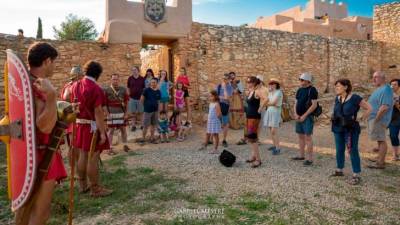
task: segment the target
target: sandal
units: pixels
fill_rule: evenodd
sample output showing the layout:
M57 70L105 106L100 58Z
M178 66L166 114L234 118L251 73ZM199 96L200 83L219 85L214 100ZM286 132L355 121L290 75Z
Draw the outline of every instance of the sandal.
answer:
M92 185L91 190L90 196L95 198L99 197L103 197L111 195L113 191L104 187L103 187L99 185Z
M87 182L85 179L79 179L79 193L83 194L88 192L90 189L90 187L88 187Z
M123 151L128 152L131 150L127 145L124 145L123 147Z
M340 177L344 176L344 175L343 171L335 171L334 173L329 176L332 177Z
M214 151L209 151L209 154L219 154L218 150L212 150Z
M368 161L375 163L377 162L377 159L375 159L367 158Z
M376 164L374 165L368 165L367 167L370 169L375 169L380 170L385 169L385 166L380 165Z
M263 163L259 160L255 160L252 164L251 167L253 168L257 168L261 166L262 164ZM253 163L255 162L258 164Z
M306 159L304 157L300 157L296 156L297 157L290 158L295 161L301 161Z
M117 154L116 152L111 149L106 152L108 155L113 156Z
M353 177L346 182L352 185L359 185L361 182L361 177L357 176L351 176Z
M252 159L248 159L247 158L246 163L252 163L257 160L254 158Z
M237 145L246 145L247 144L246 140L242 139L235 144Z
M207 147L208 146L204 145L197 150L199 151L203 151L207 149Z

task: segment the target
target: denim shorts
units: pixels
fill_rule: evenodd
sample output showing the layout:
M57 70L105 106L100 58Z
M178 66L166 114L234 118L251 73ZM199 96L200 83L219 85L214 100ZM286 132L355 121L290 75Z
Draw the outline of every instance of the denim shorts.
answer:
M138 100L130 98L128 104L128 112L131 113L142 113L143 111L143 106L140 101L141 100Z
M222 115L221 120L222 125L224 126L229 124L229 113L226 115Z
M297 134L311 135L313 134L314 120L313 116L309 116L302 122L296 122L296 126L295 130Z

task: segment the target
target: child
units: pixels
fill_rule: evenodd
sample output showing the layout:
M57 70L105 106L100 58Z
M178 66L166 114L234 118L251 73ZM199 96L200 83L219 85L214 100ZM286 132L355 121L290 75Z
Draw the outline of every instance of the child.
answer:
M184 133L185 129L182 129L180 114L180 111L175 109L171 117L170 118L170 127L171 131L174 131L174 135L178 138L175 139L180 142L184 140Z
M185 107L185 103L183 85L180 81L176 86L175 97L175 109L179 110L181 113Z
M221 121L220 119L222 115L220 106L219 101L219 97L217 91L214 90L210 92L210 100L208 117L207 124L207 132L203 146L198 150L205 150L207 146L211 136L214 138L214 150L209 152L211 154L218 154L219 134L222 131L221 126Z
M168 135L169 131L169 122L168 120L166 111L161 111L160 113L159 122L159 126L158 130L160 135L161 143L169 143Z

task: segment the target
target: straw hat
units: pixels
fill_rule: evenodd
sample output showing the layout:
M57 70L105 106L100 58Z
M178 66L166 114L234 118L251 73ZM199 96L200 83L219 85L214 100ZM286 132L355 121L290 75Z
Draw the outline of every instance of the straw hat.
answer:
M268 83L269 84L275 83L280 84L281 84L280 80L276 78L271 78Z

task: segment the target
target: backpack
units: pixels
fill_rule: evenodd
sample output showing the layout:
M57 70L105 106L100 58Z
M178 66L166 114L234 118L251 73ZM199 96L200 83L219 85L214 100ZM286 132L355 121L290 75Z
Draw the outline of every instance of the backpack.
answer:
M310 114L315 117L319 117L322 113L322 108L319 104L317 101L317 106L315 110ZM307 108L311 107L312 103L312 99L311 101L310 95L311 89L313 87L310 87L308 94L308 100L306 104L309 107Z
M235 163L236 159L236 156L234 155L230 152L226 150L222 150L224 151L220 154L219 159L220 163L225 166L228 167L233 167L231 166Z

